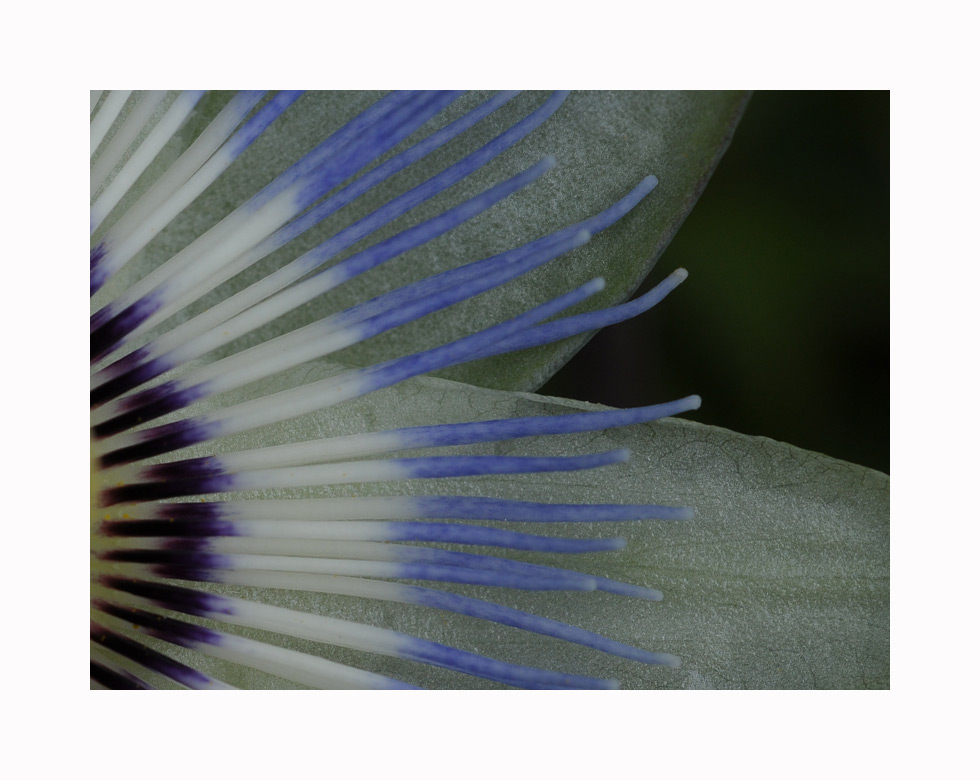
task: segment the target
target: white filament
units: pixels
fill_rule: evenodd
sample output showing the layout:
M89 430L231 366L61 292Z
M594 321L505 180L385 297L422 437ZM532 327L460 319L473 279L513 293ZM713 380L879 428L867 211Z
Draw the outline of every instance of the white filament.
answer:
M112 91L107 96L96 114L92 119L90 125L90 139L91 145L90 156L94 155L108 131L117 118L119 114L130 95L130 91Z

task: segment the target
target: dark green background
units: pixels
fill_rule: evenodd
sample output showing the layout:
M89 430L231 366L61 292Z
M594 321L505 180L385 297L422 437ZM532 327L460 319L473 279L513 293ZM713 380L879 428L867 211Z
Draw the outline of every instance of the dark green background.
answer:
M756 92L730 147L702 197L653 272L644 290L676 267L686 267L692 276L660 306L637 320L610 328L596 336L541 392L620 406L654 403L695 392L704 398L702 409L686 417L749 434L762 435L888 472L889 466L889 94L885 92Z

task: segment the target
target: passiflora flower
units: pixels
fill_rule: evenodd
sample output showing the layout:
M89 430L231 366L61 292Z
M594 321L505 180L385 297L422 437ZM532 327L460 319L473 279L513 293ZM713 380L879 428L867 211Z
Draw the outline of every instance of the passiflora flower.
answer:
M217 94L194 92L92 94L92 679L103 687L615 687L773 687L882 685L887 668L887 518L879 511L882 482L862 469L860 491L839 489L856 472L827 459L685 423L651 423L698 407L697 395L641 409L611 410L512 392L537 388L594 330L649 310L685 279L675 270L648 293L623 304L696 199L744 105L741 95L464 95L449 92ZM798 556L801 528L809 551Z

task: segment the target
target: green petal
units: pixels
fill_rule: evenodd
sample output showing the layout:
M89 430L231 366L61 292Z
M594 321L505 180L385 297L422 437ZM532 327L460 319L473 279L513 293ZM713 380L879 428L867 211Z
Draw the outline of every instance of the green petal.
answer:
M556 114L524 140L442 196L406 215L387 230L367 240L369 244L436 214L497 183L550 154L556 156L559 165L541 179L455 231L370 272L238 342L250 344L430 274L515 247L603 211L652 173L661 183L632 213L582 248L506 286L344 351L338 358L351 365L365 365L446 342L500 321L598 276L606 277L607 289L573 312L611 305L628 298L646 276L696 200L725 149L746 102L745 92L573 92ZM346 121L372 103L381 93L357 92L315 92L304 95L192 207L174 221L144 253L144 267L151 267L181 249L188 238L205 230ZM364 197L229 284L239 287L323 240L335 231L476 149L539 106L549 93L524 93L446 147L403 172L377 192ZM524 390L538 388L586 342L588 334L564 342L447 370L445 376L487 387ZM472 93L460 99L423 129L427 134L482 102L490 93ZM192 139L228 96L213 95L183 134ZM200 306L190 307L182 317L198 312L217 298L208 295Z
M281 591L248 591L251 598L386 626L499 658L573 672L615 677L627 688L887 688L889 684L889 479L883 474L783 444L681 420L669 421L598 433L515 441L473 451L507 454L577 454L627 446L633 453L630 463L596 471L358 486L357 493L431 492L498 496L533 501L690 504L698 513L693 521L551 527L551 533L591 536L625 536L629 542L625 551L584 556L525 556L527 560L586 571L662 590L664 602L652 603L601 593L527 593L485 588L459 588L455 590L582 626L645 649L674 653L683 659L681 669L648 667L531 634L421 608ZM533 395L489 390L422 377L358 401L222 443L223 447L259 446L297 438L299 432L327 431L334 433L428 423L554 413L597 406ZM482 687L482 681L411 663L332 650L329 656L429 687ZM334 369L322 364L303 371L302 380L318 378ZM269 687L277 680L253 677L229 681ZM320 488L302 495L338 495L340 490ZM528 524L512 527L538 533L550 531ZM303 643L302 648L316 653L321 647ZM301 378L296 371L284 383Z

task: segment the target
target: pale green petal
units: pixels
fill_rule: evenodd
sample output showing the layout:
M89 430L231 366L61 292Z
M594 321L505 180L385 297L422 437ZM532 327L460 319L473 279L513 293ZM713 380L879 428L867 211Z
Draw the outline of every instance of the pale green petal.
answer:
M473 588L459 590L588 628L643 648L674 653L684 659L681 669L647 667L530 634L424 609L305 594L249 591L252 597L383 625L500 658L565 670L619 678L627 688L884 688L889 686L889 481L886 475L783 444L679 419L606 432L505 443L481 451L521 454L573 454L628 446L634 454L629 463L597 471L491 479L437 480L367 487L358 493L445 492L556 502L668 503L695 506L694 521L552 527L554 533L627 537L629 544L624 552L571 557L540 556L529 559L608 576L663 590L664 602L652 603L599 593L544 594ZM487 390L424 377L348 405L225 444L253 446L314 435L428 423L562 412L595 406L532 395ZM340 652L331 655L429 687L470 687L481 681L413 664ZM312 379L330 370L320 366L285 380ZM340 491L320 489L304 495L332 495ZM274 679L253 680L267 688ZM523 528L542 533L541 526Z

